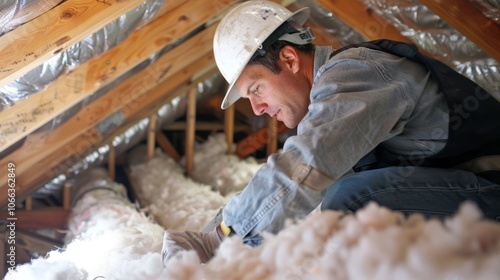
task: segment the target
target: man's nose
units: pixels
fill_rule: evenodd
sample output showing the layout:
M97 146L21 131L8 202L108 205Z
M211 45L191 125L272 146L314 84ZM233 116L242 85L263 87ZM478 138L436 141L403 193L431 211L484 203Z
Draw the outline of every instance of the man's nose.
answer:
M254 100L250 100L251 105L254 113L255 115L260 116L264 114L267 107L267 104L263 102L259 102Z

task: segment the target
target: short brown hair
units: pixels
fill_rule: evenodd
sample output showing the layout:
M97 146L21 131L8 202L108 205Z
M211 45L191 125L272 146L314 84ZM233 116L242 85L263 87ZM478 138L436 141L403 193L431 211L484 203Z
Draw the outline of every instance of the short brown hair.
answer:
M261 54L256 55L253 59L251 59L247 65L261 65L265 67L275 74L279 74L281 72L281 68L279 67L278 62L280 50L284 47L288 45L293 47L300 52L308 54L312 54L314 50L315 45L311 43L303 45L299 45L285 41L278 40L272 44Z

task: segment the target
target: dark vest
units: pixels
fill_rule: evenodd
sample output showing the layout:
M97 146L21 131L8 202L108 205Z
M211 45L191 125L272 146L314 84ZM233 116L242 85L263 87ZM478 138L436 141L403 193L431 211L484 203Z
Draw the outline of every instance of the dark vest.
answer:
M394 165L415 165L435 167L452 167L469 160L488 155L500 155L500 103L485 90L474 82L437 60L420 53L415 45L396 41L382 39L368 42L348 45L335 51L331 57L347 49L355 47L364 47L389 53L415 61L426 66L431 76L436 82L447 101L449 109L449 122L448 139L444 148L435 155L420 159L410 158L395 154L380 147L376 147L376 154L381 166ZM497 170L495 177L500 174Z

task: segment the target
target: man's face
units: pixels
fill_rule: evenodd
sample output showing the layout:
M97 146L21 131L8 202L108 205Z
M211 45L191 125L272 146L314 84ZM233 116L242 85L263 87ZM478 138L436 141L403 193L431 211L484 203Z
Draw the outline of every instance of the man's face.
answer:
M309 99L310 87L307 81L300 71L294 71L284 63L280 62L281 71L279 74L275 74L263 66L259 65L253 65L247 66L240 76L235 85L243 98L248 98L255 114L260 116L266 113L272 117L276 117L280 121L284 123L287 128L295 128L305 115L310 101Z

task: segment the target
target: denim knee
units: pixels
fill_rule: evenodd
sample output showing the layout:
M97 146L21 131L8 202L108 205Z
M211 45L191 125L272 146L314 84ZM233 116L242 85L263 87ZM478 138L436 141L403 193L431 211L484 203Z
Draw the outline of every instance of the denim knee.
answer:
M500 185L477 176L471 172L455 169L445 169L421 167L388 167L350 174L340 179L327 189L322 205L321 210L334 210L349 213L354 212L362 208L372 200L379 205L408 214L415 213L420 213L428 217L442 217L449 216L455 213L460 205L466 201L472 201L479 207L486 217L498 220L500 209Z
M370 184L370 180L366 180L366 176L360 176L359 173L354 173L342 178L338 180L332 185L327 189L325 196L321 205L321 210L331 210L342 211L348 213L353 212L358 209L352 209L352 204L356 199L359 194L360 186L367 186L367 184Z

